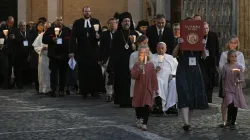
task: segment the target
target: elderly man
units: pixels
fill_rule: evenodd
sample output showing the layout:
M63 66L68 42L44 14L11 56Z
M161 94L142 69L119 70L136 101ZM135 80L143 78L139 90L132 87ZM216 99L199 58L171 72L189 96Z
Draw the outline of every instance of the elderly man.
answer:
M16 36L18 32L18 29L14 27L14 19L11 15L8 19L6 23L6 25L3 25L0 30L0 38L5 38L5 43L4 47L2 51L3 51L2 60L4 60L3 69L4 77L3 84L3 88L5 89L9 89L13 87L13 86L11 83L11 77L12 73L13 61L16 45ZM2 31L6 30L5 31L5 32Z
M26 22L24 21L20 21L18 26L19 28L19 32L17 33L16 40L17 45L15 50L14 63L14 70L16 86L19 88L22 88L25 76L24 78L23 72L28 70L28 61L27 61L29 54L30 48L32 47L32 43L30 40L31 37L29 32L27 30L26 26Z
M154 64L156 68L157 74L158 83L159 87L159 96L161 97L162 101L162 111L168 114L167 110L175 105L176 105L177 100L177 96L175 78L172 77L176 74L176 71L178 63L177 60L170 55L166 54L167 48L166 44L163 42L159 42L157 45L157 53L152 56L152 61Z
M48 44L48 50L49 64L49 68L51 72L50 78L51 86L51 93L52 97L58 95L56 94L58 83L58 74L59 76L59 96L64 96L65 85L66 81L66 75L68 66L69 42L71 30L67 27L64 26L63 23L62 17L58 17L55 22L53 26L46 30L46 31L43 36L42 40L43 44ZM56 31L55 29L60 29Z

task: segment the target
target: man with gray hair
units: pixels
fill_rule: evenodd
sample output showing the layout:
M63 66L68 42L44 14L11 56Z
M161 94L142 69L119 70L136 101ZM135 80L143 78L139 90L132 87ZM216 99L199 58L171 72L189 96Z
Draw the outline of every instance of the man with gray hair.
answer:
M28 69L28 63L27 59L29 55L29 51L31 47L31 41L29 32L27 32L26 27L26 22L24 21L20 21L18 25L18 29L19 29L16 36L16 46L14 60L13 64L14 66L15 82L16 86L20 89L23 88L23 71Z
M163 42L159 42L157 45L157 53L152 55L152 61L154 64L157 72L157 76L159 88L159 95L161 99L162 103L162 111L158 112L160 113L163 111L164 113L169 114L170 114L169 108L173 107L177 102L176 82L174 77L176 73L178 63L177 60L170 55L166 54L167 48L166 44ZM174 113L178 113L176 110Z

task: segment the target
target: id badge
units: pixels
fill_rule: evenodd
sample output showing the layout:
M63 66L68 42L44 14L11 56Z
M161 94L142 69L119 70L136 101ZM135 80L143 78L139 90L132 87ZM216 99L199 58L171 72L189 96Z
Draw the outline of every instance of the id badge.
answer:
M194 57L189 57L189 66L195 66L196 64L196 58Z
M23 44L26 48L28 45L28 41L26 39L24 42L23 40Z
M209 56L209 50L206 49L205 52L206 52L206 56Z
M59 45L62 44L62 38L58 38L57 41L58 46Z

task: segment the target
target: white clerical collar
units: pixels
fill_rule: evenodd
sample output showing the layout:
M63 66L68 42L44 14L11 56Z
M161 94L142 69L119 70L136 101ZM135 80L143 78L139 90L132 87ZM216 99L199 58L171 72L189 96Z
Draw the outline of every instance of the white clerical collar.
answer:
M86 19L83 20L85 20L84 27L85 28L87 28L87 25L88 23L88 27L91 28L90 19L90 18Z
M156 25L158 36L160 31L160 30ZM161 29L163 35L164 29L165 28Z

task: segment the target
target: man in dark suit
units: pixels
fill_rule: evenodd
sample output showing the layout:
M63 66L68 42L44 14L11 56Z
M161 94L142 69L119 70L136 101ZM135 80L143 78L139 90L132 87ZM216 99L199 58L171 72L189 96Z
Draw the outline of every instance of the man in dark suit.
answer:
M104 32L102 32L100 40L100 59L103 65L107 67L108 61L111 54L111 49L112 41L114 37L114 35L117 29L118 25L117 19L113 18L112 18L108 20L108 24L109 30ZM106 85L107 99L108 102L111 102L113 99L113 92L112 85ZM107 78L112 76L113 75L106 74L106 81L109 79Z
M167 53L168 54L172 55L173 47L172 49L174 42L174 37L172 29L166 27L166 19L164 15L160 14L159 13L156 17L156 25L154 25L148 28L147 31L146 35L149 39L149 42L148 42L150 49L153 54L157 52L156 49L156 47L159 42L165 42L168 48Z
M11 83L11 78L13 62L14 55L15 51L16 43L16 37L18 30L18 29L14 27L14 19L11 15L7 20L6 25L3 25L0 30L0 38L5 38L5 41L4 46L2 50L2 55L1 59L3 64L3 68L2 68L4 80L3 81L3 88L5 89L9 89L13 87L13 86ZM3 30L7 31L8 33L5 35L3 32Z
M16 41L17 43L15 51L14 62L14 66L15 82L17 87L21 89L23 86L23 70L27 70L28 68L28 59L27 61L29 54L29 50L30 50L32 46L33 48L32 44L33 42L31 41L29 31L26 30L26 22L22 21L20 21L19 26L19 30L17 34Z
M46 30L46 31L43 36L42 40L44 44L48 44L48 50L49 64L49 68L51 72L50 80L51 84L51 94L52 96L56 96L56 92L58 84L58 76L56 75L59 75L59 96L64 96L65 85L66 81L66 75L68 66L69 42L71 31L69 28L64 26L62 22L63 22L62 18L58 17L55 22L54 26L53 26ZM60 29L57 35L56 35L55 31L55 27Z
M220 55L219 50L219 43L218 38L216 33L209 31L209 27L208 23L205 22L204 25L205 30L205 34L204 38L206 41L206 54L207 56L205 60L202 59L200 62L201 70L203 75L204 83L206 91L207 97L209 103L212 103L212 96L214 87L218 84L218 75L217 68L219 64Z
M78 64L79 74L79 81L80 93L86 98L89 93L93 96L97 96L97 93L103 92L105 91L104 82L101 66L99 64L98 42L100 37L101 27L99 20L96 19L91 17L91 13L90 8L88 6L83 8L83 14L84 18L79 19L75 21L73 25L72 32L70 40L70 52L69 57L74 57L76 60ZM99 28L98 31L95 31L95 27L98 26L99 24Z

